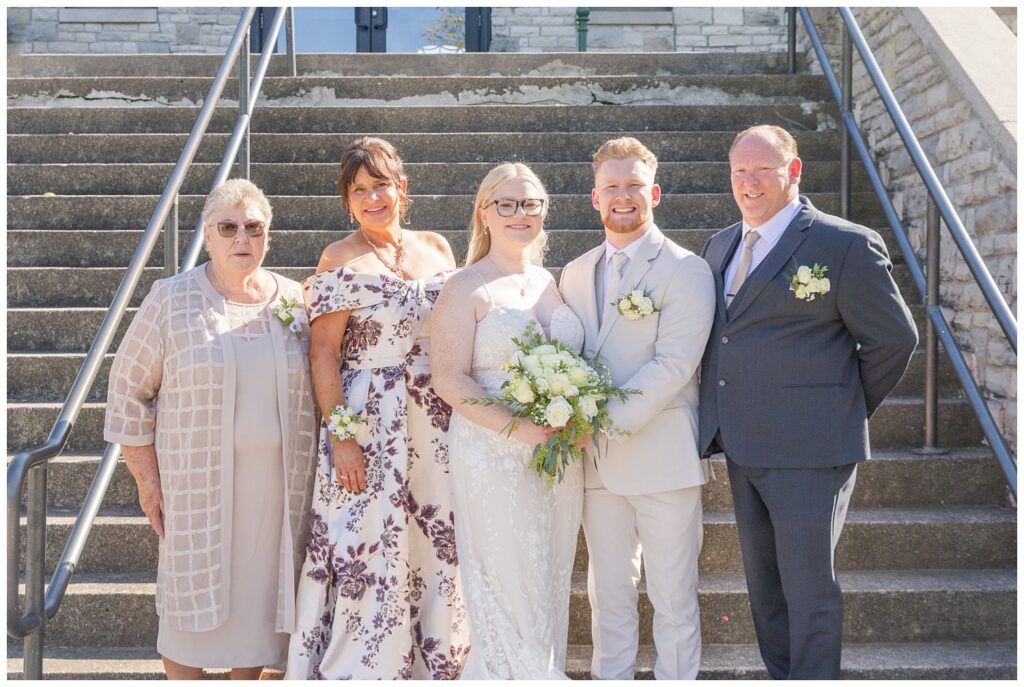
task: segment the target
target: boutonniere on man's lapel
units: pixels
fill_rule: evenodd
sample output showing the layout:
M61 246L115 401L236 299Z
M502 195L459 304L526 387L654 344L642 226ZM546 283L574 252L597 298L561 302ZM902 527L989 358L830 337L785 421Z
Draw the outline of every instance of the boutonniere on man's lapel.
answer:
M640 289L635 289L626 295L613 302L614 306L623 317L631 321L637 321L660 310L655 307L649 291L645 291Z
M303 335L301 323L299 316L301 309L297 300L290 299L286 297L282 297L274 310L274 315L278 319L292 332L301 339Z
M823 296L830 291L830 281L825 275L828 270L827 266L816 263L811 267L804 265L799 266L790 278L790 291L794 292L796 298L802 300L813 301L818 294Z

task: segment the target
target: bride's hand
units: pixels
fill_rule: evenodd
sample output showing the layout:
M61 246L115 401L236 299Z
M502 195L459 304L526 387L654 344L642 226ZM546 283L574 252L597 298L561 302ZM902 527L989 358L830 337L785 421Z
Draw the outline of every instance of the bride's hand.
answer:
M511 436L515 439L531 447L544 443L554 434L556 430L550 427L542 427L538 426L529 420L523 418L519 423L516 429Z

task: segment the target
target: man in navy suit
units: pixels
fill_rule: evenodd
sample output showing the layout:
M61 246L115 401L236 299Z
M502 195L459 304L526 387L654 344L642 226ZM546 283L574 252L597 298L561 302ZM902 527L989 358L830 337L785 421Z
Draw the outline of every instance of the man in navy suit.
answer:
M798 190L802 167L794 138L781 127L762 125L738 133L729 152L732 190L743 220L710 237L702 251L716 281L717 313L703 359L700 387L700 447L703 455L725 452L735 507L738 532L758 644L769 674L776 679L838 679L840 672L843 602L834 567L835 551L854 486L857 464L869 457L868 419L903 376L918 340L914 321L892 278L887 249L877 232L816 210Z

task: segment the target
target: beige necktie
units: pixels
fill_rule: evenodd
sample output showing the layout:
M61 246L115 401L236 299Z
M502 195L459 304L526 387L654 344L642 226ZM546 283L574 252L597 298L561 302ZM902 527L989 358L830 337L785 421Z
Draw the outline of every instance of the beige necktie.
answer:
M602 319L604 311L608 304L615 295L618 287L629 263L629 259L626 253L620 251L612 254L611 258L610 273L608 276L607 286L604 293L604 302L599 313Z
M726 296L726 302L728 308L745 281L749 271L752 258L752 253L753 247L761 237L759 233L755 230L751 230L745 235L743 248L738 267L733 277L732 282Z

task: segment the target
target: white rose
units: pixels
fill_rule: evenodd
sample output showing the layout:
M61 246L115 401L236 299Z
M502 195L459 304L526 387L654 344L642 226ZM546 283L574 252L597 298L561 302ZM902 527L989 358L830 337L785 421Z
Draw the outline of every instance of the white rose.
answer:
M571 417L573 412L571 405L561 396L556 396L552 398L545 411L545 420L549 426L556 428L560 428L565 426Z
M830 281L827 277L819 280L819 293L824 294L830 292Z
M547 394L550 389L550 384L547 378L543 376L538 376L533 378L534 385L538 392L542 394Z
M812 272L810 267L804 266L799 266L797 273L797 278L800 283L805 285L809 283L812 277Z
M560 356L556 353L549 353L540 355L540 362L543 367L554 369L558 367L561 361Z
M577 386L570 384L564 390L563 395L567 397L574 397L579 394L579 390Z
M553 345L547 344L542 345L538 346L531 350L531 354L538 356L557 354L557 349Z
M628 310L621 313L623 317L630 321L636 321L641 318L641 314L634 310Z
M571 383L578 386L586 383L589 378L589 373L584 367L574 366L567 371L568 378Z
M532 390L528 381L524 379L520 379L514 388L513 393L514 398L521 404L527 404L532 403L535 399L535 395Z
M576 357L570 353L564 351L558 354L561 361L567 368L576 365Z
M588 395L579 400L579 405L580 409L588 421L593 419L598 414L598 407L597 405L599 398L593 395Z
M525 369L530 372L535 372L540 370L541 368L540 362L538 356L531 354L529 355L525 355L522 360L522 364Z
M640 306L645 298L642 290L633 290L630 294L629 299L635 306Z
M550 385L550 392L555 395L561 395L565 393L565 391L570 385L569 379L567 375L563 373L557 373L552 375L549 381Z
M617 305L618 311L624 315L629 312L632 307L632 303L630 299L626 298L623 298L618 301Z
M795 290L796 298L801 299L806 299L809 294L807 288L802 285Z
M645 299L645 301L638 306L638 310L641 315L646 316L652 314L654 311L653 303L649 299Z

